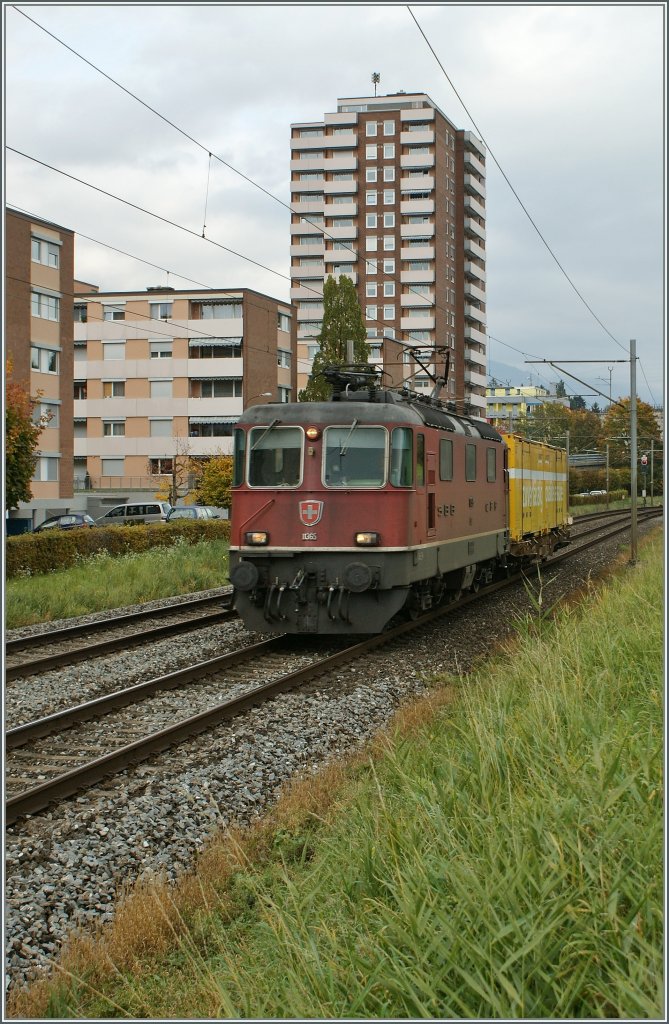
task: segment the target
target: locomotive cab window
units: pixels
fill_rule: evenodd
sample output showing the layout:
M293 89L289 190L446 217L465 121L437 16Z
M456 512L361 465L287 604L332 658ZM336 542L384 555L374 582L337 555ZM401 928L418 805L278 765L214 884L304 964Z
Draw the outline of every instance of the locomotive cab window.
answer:
M451 481L453 478L453 443L451 439L440 439L439 456L440 463L439 467L440 481Z
M416 486L424 486L425 482L425 437L423 434L419 433L416 438Z
M270 424L269 426L255 427L249 433L248 484L253 487L295 487L300 484L302 467L303 431L298 427L283 427Z
M476 444L466 444L465 461L465 478L467 482L471 482L476 481Z
M246 445L246 434L244 430L236 429L234 432L234 453L233 476L232 486L235 487L242 485L244 478L244 472Z
M385 483L386 475L385 470L386 462L387 432L385 428L373 426L360 426L355 419L351 425L327 427L324 433L323 458L323 483L329 487L382 487Z
M393 429L391 437L390 482L395 487L410 487L413 483L413 442L412 431L405 427L398 427Z
M496 480L496 449L489 447L487 450L487 482L493 482Z

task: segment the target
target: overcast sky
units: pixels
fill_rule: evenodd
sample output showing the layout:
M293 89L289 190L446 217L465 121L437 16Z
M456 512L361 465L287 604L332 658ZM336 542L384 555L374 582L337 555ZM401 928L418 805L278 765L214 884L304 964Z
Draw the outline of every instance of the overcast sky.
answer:
M569 393L586 390L550 367L525 365L525 358L551 359L608 394L611 366L613 397L629 394L629 364L623 363L630 337L638 339L640 398L663 405L664 369L663 46L665 5L416 5L411 7L469 113L464 109L404 5L202 5L28 4L14 8L3 3L5 38L5 144L188 229L191 235L10 152L6 156L5 203L127 252L126 257L78 236L74 275L107 291L137 289L168 283L175 287L251 287L283 300L289 299L289 211L216 160L211 160L206 217L206 240L202 239L210 150L286 204L290 202L290 123L323 119L341 97L372 94L371 72L381 72L380 93L425 91L457 127L480 133L568 276L615 341L606 333L566 280L490 156L487 171L487 261L489 356L542 383L564 377ZM196 145L27 19L21 10L201 144ZM585 358L606 361L589 366L566 362Z

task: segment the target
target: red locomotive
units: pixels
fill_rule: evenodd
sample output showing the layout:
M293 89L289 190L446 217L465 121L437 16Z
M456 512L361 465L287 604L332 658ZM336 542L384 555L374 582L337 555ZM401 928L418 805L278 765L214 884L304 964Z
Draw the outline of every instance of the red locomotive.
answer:
M229 573L239 614L250 629L271 633L364 634L378 632L402 609L415 614L492 579L495 570L505 566L516 553L536 558L567 540L566 477L554 463L538 471L560 499L536 528L536 508L532 509L533 534L523 530L524 489L518 506L519 524L510 529L508 448L500 434L483 421L456 415L438 400L403 391L368 388L351 390L356 375L339 374L331 402L258 405L244 412L236 428ZM528 471L527 482L533 473L529 495L537 495L537 470ZM525 487L521 466L519 484Z

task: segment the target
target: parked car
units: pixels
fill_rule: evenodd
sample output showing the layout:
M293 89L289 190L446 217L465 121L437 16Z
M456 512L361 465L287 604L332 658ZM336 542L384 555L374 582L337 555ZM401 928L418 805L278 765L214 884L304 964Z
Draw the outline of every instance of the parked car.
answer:
M101 526L139 524L166 521L172 506L168 502L162 501L147 502L135 502L119 505L112 508L101 517L96 520L97 524Z
M77 512L59 515L48 518L34 529L33 533L38 533L55 528L60 529L70 529L80 527L94 527L96 524L92 517L85 513Z
M221 517L216 509L210 506L179 506L171 509L167 517L168 522L180 519L217 519Z
M606 490L600 490L591 490L590 492L590 496L604 496L608 493L607 492Z

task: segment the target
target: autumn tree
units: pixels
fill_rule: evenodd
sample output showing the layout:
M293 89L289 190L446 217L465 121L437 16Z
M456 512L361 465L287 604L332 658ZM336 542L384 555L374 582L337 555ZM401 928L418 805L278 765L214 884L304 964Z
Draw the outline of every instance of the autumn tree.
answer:
M534 407L531 413L519 417L515 428L516 432L530 439L541 441L558 446L565 447L566 433L570 426L571 413L569 409L558 403L544 403Z
M233 458L229 455L218 455L212 457L205 462L195 493L195 498L198 503L229 509L231 502L231 489L233 469Z
M298 401L327 401L331 394L332 388L321 374L327 366L340 366L348 362L347 342L353 341L353 360L355 364L367 365L370 352L366 339L366 330L356 291L351 279L342 274L337 281L330 275L324 285L323 300L324 308L322 326L318 338L320 348L314 359L312 371L306 386L298 395Z
M604 442L609 444L609 452L612 465L630 465L630 398L623 398L610 405L603 419L603 431ZM662 439L660 429L654 416L653 407L637 398L637 433L639 454L649 448L651 440L655 441L656 449Z
M46 420L42 419L36 423L33 419L34 402L25 388L11 378L11 364L7 363L5 394L5 509L17 509L20 502L29 502L32 498L31 481L33 477L37 461L38 439Z

